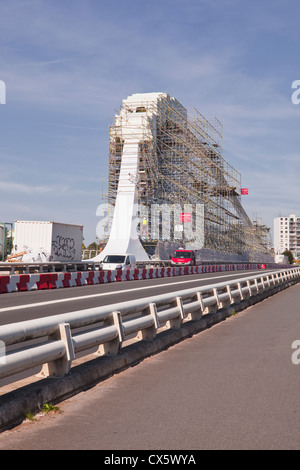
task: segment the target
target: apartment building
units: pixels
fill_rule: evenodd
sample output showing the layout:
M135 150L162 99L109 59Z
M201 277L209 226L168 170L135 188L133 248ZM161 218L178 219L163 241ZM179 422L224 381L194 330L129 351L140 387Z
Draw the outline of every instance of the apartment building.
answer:
M300 258L300 217L296 217L295 213L287 217L280 217L274 218L274 247L275 255L280 255L286 250L290 250L292 253L295 259Z

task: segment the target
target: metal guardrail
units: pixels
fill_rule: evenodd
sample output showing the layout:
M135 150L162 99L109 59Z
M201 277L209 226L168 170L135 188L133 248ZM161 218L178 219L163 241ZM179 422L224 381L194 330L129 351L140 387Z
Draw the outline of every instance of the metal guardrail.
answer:
M101 270L101 261L97 262L85 260L73 262L52 261L42 262L25 262L21 261L15 262L0 262L0 276L2 271L9 272L10 274L21 273L29 274L32 273L41 273L64 272L89 271ZM137 268L152 267L160 267L171 266L171 260L149 260L149 262L136 262Z
M10 274L21 273L29 274L30 273L40 273L63 272L92 271L101 269L101 262L97 262L85 260L74 262L63 262L59 261L41 262L0 262L0 272L9 272ZM137 268L165 267L172 266L171 260L148 260L150 261L136 262ZM210 265L214 264L223 265L231 265L262 264L255 262L206 261L202 261L200 265ZM275 263L264 263L266 267L273 268Z
M0 276L2 271L9 271L11 275L16 272L29 274L30 273L60 272L75 271L87 271L92 270L99 269L100 265L100 262L95 262L87 261L83 261L73 262L59 262L61 261L39 262L0 262Z
M160 327L165 326L169 328L180 328L184 321L199 320L204 313L214 313L223 308L227 308L244 300L261 293L296 280L300 279L300 268L291 268L242 278L234 280L157 296L138 299L126 302L88 309L32 320L5 325L0 327L0 344L4 345L7 352L0 357L0 378L11 376L38 366L43 366L43 376L64 376L70 372L72 361L76 358L76 354L98 347L98 354L119 354L122 344L131 334L137 334L139 339L151 339L155 337ZM34 344L28 340L34 340Z

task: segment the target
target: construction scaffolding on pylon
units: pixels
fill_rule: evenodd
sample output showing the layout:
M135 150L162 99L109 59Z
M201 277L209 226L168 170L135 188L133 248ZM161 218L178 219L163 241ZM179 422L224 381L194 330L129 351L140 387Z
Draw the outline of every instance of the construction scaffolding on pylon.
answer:
M192 115L188 116L187 110L175 99L164 93L134 94L124 100L119 114L115 114L115 120L109 131L109 174L107 202L111 208L114 206L117 194L124 139L123 133L127 122L136 113L140 125L136 132L140 136L139 145L139 162L137 175L132 175L136 183L136 195L140 210L140 219L147 222L147 233L143 232L142 221L140 228L140 237L145 245L155 245L160 240L164 240L161 219L148 208L157 205L179 206L179 211L173 211L171 225L171 241L187 244L193 240L184 238L182 231L175 230L180 226L179 213L184 212L184 206L189 205L191 216L190 223L193 225L195 206L200 204L204 205L204 248L223 252L240 254L258 252L269 253L268 249L261 243L261 239L241 204L241 175L223 157L222 143L223 135L222 124L215 118L210 122L194 109Z

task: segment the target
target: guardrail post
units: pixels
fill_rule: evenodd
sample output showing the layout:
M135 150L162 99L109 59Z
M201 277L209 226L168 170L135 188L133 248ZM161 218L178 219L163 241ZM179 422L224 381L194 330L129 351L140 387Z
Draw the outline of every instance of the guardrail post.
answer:
M226 306L229 306L230 305L234 302L231 294L231 290L229 285L227 285L226 288L227 292L229 296L229 298L228 305L224 305Z
M67 375L70 371L72 362L75 357L70 326L68 323L63 323L58 325L58 329L53 335L49 336L49 339L56 340L62 340L65 345L65 355L61 358L44 364L40 373L38 376L51 377L61 377Z
M201 292L197 292L195 295L195 301L193 296L191 299L191 302L196 301L199 303L199 307L197 310L190 312L189 312L187 316L188 320L199 320L201 319L203 315L204 307L203 303L202 296Z
M251 297L251 290L250 281L248 281L250 280L246 281L247 289L248 287L248 294L247 292L245 293L244 294L244 298L248 298Z
M122 325L121 313L118 311L113 311L109 319L103 322L104 326L110 326L114 325L117 329L118 334L116 338L111 341L105 342L107 343L100 344L98 349L95 355L114 355L118 354L120 350L122 345L122 341L124 340L124 333Z
M271 274L270 278L271 278L272 285L274 288L275 284L275 279L273 274Z
M208 313L216 313L218 311L219 307L219 301L217 291L216 289L212 289L211 291L212 291L214 295L213 296L215 299L215 301L212 305L208 305L206 308Z
M157 330L159 327L159 320L158 320L156 304L154 303L150 303L146 309L147 313L151 315L153 319L153 324L148 328L144 328L138 332L138 338L142 340L150 340L154 338L156 336Z
M224 308L229 307L233 302L230 287L228 284L225 289L226 291L227 297L228 295L227 299L221 300L221 302L219 298L219 307Z
M251 297L251 287L250 282L251 281L247 280L244 287L244 298L247 298ZM248 292L245 290L247 287Z
M237 286L238 286L238 290L240 295L240 300L243 300L244 297L242 292L241 283L238 283Z
M183 319L185 316L183 308L182 299L181 297L176 297L175 302L172 302L172 304L169 304L173 307L177 307L178 309L178 316L174 318L170 319L166 322L166 324L168 328L172 328L179 329L181 326Z
M218 290L215 288L214 287L213 292L216 299L217 309L217 311L220 307L220 302L218 294Z

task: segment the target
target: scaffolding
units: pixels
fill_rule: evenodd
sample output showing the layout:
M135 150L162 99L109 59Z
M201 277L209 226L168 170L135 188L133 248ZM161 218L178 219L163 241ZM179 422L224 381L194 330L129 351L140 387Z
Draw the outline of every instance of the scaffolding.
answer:
M136 194L141 216L147 220L147 233L139 233L144 244L154 245L160 240L164 240L162 223L159 213L154 216L159 220L154 220L153 211L148 209L153 206L161 205L180 208L172 211L170 240L188 244L194 240L185 238L183 230L176 230L180 224L179 217L188 205L191 216L189 223L195 227L195 214L197 205L202 204L204 208L204 248L229 253L241 254L246 253L269 253L269 249L261 241L261 237L241 205L241 175L222 156L222 148L223 132L222 125L217 118L209 121L195 109L189 116L184 107L175 99L164 93L156 94L134 95L125 100L109 131L109 171L107 203L112 208L116 200L124 139L124 131L128 117L136 113L139 125L137 131L140 137L138 174L133 176L136 181Z

